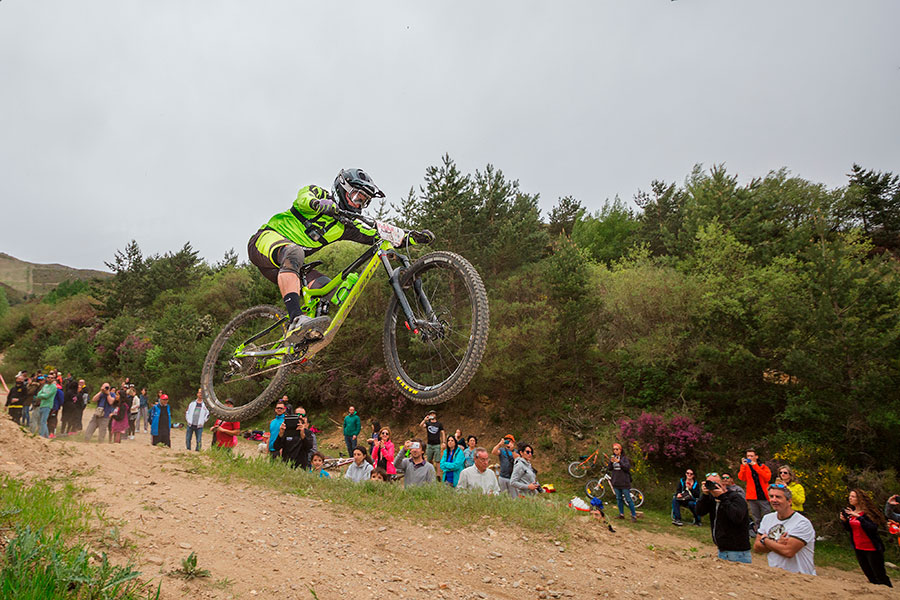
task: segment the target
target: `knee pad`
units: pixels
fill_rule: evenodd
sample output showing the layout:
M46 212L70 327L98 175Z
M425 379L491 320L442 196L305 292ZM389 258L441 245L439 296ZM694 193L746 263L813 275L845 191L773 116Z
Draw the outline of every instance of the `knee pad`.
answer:
M290 272L295 274L299 277L304 262L305 254L302 248L298 245L289 245L284 247L281 252L279 273L286 272Z

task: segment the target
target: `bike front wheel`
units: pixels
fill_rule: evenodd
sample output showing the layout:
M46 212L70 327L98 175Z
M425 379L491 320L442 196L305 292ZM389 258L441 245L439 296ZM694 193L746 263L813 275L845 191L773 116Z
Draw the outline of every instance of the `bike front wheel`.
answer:
M587 482L585 486L585 491L586 495L590 498L602 498L605 493L605 488L602 483L602 480L596 479L592 479Z
M259 413L270 403L274 401L286 382L290 370L288 354L270 354L279 348L285 336L287 324L284 311L271 306L262 305L245 310L229 322L213 341L203 365L201 376L201 387L205 403L213 417L229 421L246 421ZM226 406L225 400L232 400L233 406Z
M643 503L644 497L641 491L635 488L631 488L630 491L631 498L635 507L636 508L640 507Z
M486 347L489 325L489 308L484 284L474 267L462 257L453 253L441 251L425 255L411 265L401 276L400 285L416 319L416 324L408 323L398 297L393 295L387 309L383 338L383 350L387 367L392 379L404 396L419 404L439 404L455 396L468 384L478 369Z
M586 461L578 462L580 461L572 461L568 466L568 472L572 477L577 478L583 478L587 474L588 470L588 465Z

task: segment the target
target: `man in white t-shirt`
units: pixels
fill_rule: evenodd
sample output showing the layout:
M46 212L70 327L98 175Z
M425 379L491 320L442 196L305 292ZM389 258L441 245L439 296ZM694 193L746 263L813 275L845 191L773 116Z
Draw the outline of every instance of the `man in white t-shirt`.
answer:
M759 553L766 553L769 566L783 569L790 572L816 575L814 560L815 531L811 521L791 508L791 492L784 484L773 484L768 486L768 500L775 512L767 514L761 520L753 550Z
M498 480L494 472L488 468L489 460L489 455L487 450L483 447L479 447L474 450L474 464L462 470L460 476L456 489L477 489L486 494L499 494L500 490Z

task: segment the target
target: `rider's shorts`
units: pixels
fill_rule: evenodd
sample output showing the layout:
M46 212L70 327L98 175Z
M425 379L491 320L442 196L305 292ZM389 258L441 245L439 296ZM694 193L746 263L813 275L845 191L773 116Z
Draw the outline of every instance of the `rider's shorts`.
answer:
M248 243L248 254L250 262L258 268L264 277L277 285L277 277L282 265L282 259L286 246L299 246L307 256L316 250L297 245L274 230L264 228L256 232L250 239ZM322 280L325 275L314 269L307 271L308 282L316 282L310 288L320 287L329 281L328 277Z

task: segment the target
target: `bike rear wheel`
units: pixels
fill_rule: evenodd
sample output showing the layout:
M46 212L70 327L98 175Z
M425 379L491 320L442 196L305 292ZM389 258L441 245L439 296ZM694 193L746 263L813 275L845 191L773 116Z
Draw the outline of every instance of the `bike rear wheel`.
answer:
M383 348L386 364L392 379L404 396L419 404L435 404L447 401L461 391L471 380L480 364L486 347L489 325L489 310L486 292L479 274L469 262L457 254L442 251L424 255L401 274L401 287L419 325L409 324L397 296L392 296L386 314L383 338ZM432 311L423 306L415 289L417 281L431 305Z
M285 336L287 324L284 311L271 306L262 305L245 310L228 323L213 341L203 365L201 376L201 386L205 403L215 418L231 421L245 421L259 413L270 403L274 401L286 382L290 369L288 357L240 357L235 354L241 351L264 351L277 348ZM230 407L224 404L226 399L231 399L234 405Z
M578 462L580 461L572 461L568 466L568 471L571 476L575 478L582 478L588 473L589 466L587 461Z
M585 486L585 492L588 497L593 498L602 498L605 493L606 489L603 485L603 481L598 479L592 479L587 482Z

